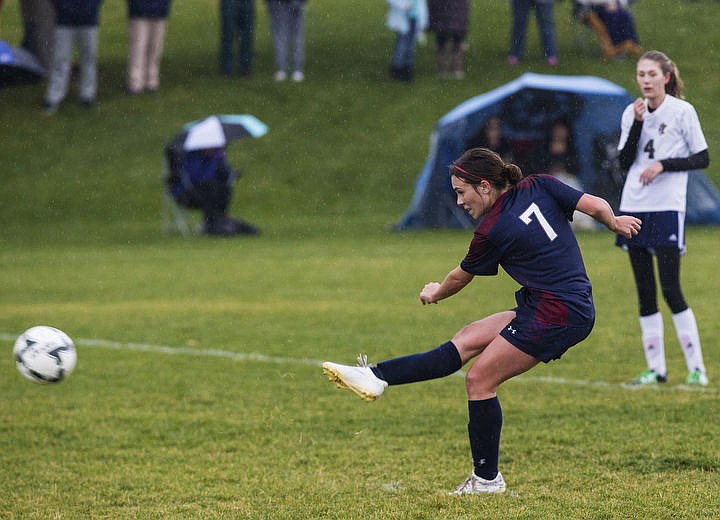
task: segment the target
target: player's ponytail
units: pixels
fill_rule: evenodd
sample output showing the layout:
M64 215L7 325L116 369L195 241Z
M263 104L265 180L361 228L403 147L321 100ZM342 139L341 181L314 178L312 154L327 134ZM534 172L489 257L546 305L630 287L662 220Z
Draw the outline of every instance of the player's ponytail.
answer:
M517 165L510 163L505 163L498 154L487 148L472 148L463 153L450 167L450 174L472 185L479 185L484 179L496 188L501 190L515 185L523 178L521 170Z
M670 95L680 99L684 99L684 83L680 76L677 65L663 52L655 50L651 50L644 53L638 60L643 60L643 59L655 61L660 67L663 74L669 73L670 77L669 81L665 85L665 92Z
M512 163L504 163L504 173L506 177L507 181L509 185L514 186L518 184L523 177L520 167Z

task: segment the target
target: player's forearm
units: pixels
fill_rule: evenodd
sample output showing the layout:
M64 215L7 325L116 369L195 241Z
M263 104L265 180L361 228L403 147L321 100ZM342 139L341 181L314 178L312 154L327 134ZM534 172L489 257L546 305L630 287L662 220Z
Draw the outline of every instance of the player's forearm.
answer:
M474 276L464 271L459 267L455 267L445 278L435 294L435 299L438 301L449 297L457 293L465 287L472 279Z
M604 225L611 231L616 231L616 225L615 221L616 217L610 205L605 199L585 193L581 198L576 207L577 210L590 216L598 222Z

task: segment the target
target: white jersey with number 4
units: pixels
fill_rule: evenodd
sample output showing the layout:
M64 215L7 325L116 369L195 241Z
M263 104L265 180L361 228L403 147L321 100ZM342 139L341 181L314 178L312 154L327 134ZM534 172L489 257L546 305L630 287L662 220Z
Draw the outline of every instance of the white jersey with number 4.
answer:
M653 163L664 159L689 157L708 148L696 111L690 103L667 94L661 105L654 112L645 111L642 130L638 145L636 158L629 170L623 189L620 210L626 212L685 211L688 171L661 172L649 185L643 185L639 179L642 172ZM634 119L634 111L632 103L624 111L621 122L621 134L618 149L624 148Z

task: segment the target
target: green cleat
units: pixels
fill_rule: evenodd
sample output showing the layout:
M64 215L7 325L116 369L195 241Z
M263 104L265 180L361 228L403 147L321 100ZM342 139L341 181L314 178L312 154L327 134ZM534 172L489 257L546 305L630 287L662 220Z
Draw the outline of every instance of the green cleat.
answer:
M667 376L658 374L658 373L651 369L648 369L643 372L634 378L628 383L631 385L650 385L660 383L667 383Z
M709 381L706 373L703 372L698 369L695 369L689 373L686 379L686 384L689 385L707 386L709 383Z

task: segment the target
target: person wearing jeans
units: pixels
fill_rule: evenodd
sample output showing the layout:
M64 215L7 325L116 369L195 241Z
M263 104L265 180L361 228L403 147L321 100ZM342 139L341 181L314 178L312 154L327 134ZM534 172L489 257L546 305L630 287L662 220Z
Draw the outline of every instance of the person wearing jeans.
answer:
M80 69L80 79L79 100L82 105L90 108L95 103L97 88L97 61L99 13L102 0L92 0L81 2L70 0L54 0L55 15L54 44L51 64L49 70L49 80L42 109L47 114L54 113L67 94L71 71L73 43L77 43Z
M425 0L388 0L389 8L386 24L388 28L396 33L396 39L390 66L391 77L396 80L408 82L413 81L413 72L415 61L415 49L418 38L422 35L428 24L428 12Z
M267 0L267 6L275 54L276 68L275 81L283 81L287 78L288 56L288 49L291 54L292 80L296 82L304 81L304 66L305 58L304 47L305 43L304 38L305 0Z
M511 0L512 20L512 26L510 52L508 59L509 65L517 65L523 56L529 15L531 10L535 10L536 17L543 47L544 56L548 64L552 66L558 65L556 36L554 22L554 0Z

